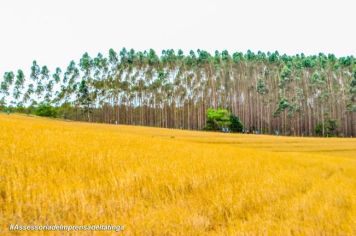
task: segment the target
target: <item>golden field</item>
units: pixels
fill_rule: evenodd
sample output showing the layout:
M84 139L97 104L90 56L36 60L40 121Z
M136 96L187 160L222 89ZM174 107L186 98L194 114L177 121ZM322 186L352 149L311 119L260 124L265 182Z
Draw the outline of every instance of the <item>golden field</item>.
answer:
M305 138L199 132L142 127L106 125L63 121L17 115L0 115L0 222L2 229L1 235L9 235L8 224L13 223L26 225L41 224L56 224L79 225L103 224L124 225L123 235L356 235L356 139L344 138ZM72 234L105 234L102 232L71 232ZM55 232L36 232L32 235L49 235Z

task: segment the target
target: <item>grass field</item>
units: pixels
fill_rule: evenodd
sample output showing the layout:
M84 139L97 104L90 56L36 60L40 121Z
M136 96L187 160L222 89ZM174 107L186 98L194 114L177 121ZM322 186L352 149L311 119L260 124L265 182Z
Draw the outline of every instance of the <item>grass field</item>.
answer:
M141 127L105 125L62 121L16 115L0 115L0 223L3 229L0 235L9 234L7 228L10 223L29 225L34 224L72 224L77 225L104 224L125 225L122 235L356 235L356 139L326 138L304 138L198 132ZM81 232L88 234L96 234L92 232Z

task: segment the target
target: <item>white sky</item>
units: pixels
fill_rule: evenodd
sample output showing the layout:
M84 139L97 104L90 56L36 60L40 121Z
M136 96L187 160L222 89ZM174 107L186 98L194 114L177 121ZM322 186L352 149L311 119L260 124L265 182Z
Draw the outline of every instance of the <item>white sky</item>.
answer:
M99 51L106 54L109 48L119 50L123 47L141 50L152 48L159 53L166 48L183 49L186 54L191 49L204 49L210 51L227 49L231 52L251 50L272 51L277 50L281 53L294 54L298 53L315 54L320 52L337 54L337 56L356 55L356 0L348 0L221 0L96 0L0 0L0 76L6 71L21 68L28 71L34 58L42 65L46 64L53 70L55 66L66 67L70 60L78 60L83 53L87 51L94 57Z

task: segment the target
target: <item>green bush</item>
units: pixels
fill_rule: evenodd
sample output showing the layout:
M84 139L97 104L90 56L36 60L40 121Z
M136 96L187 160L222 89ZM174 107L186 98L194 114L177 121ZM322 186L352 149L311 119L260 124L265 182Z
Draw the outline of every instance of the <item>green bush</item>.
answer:
M230 116L230 124L229 128L231 132L242 132L243 128L243 125L239 118L239 117L236 116L232 114Z
M336 134L337 124L336 120L332 119L327 119L324 124L324 136L331 137L335 136ZM321 136L323 135L323 128L322 123L318 123L315 128L315 131L316 135Z
M316 135L321 136L322 136L322 123L318 123L315 128L315 131Z
M228 110L224 109L211 109L211 108L207 110L207 121L206 125L204 129L206 130L217 131L222 129L223 128L227 128L230 124L230 114Z
M226 130L233 132L242 132L243 128L243 124L242 123L238 117L230 113L228 110L224 109L208 109L207 112L207 120L206 125L203 130L215 131Z
M207 119L206 123L206 127L205 125L204 130L209 131L216 131L220 130L220 129L217 123L212 119Z
M46 117L57 117L57 109L49 104L43 103L41 104L39 104L35 109L35 115Z

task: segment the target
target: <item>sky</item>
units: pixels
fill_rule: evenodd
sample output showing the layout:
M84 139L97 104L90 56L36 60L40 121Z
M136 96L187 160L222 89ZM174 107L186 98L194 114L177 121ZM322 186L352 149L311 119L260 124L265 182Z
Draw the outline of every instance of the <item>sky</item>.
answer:
M153 48L159 53L166 48L181 49L186 53L191 49L202 49L212 52L219 50L240 51L245 52L250 49L256 52L260 50L265 52L277 50L281 53L293 54L302 53L308 54L333 53L338 56L356 55L356 0L350 0L203 0L58 0L0 0L0 77L5 71L22 69L28 72L34 58L41 65L47 64L52 71L57 66L65 68L71 60L78 60L85 51L94 57L99 51L106 54L111 47L118 51L123 47L141 50Z

